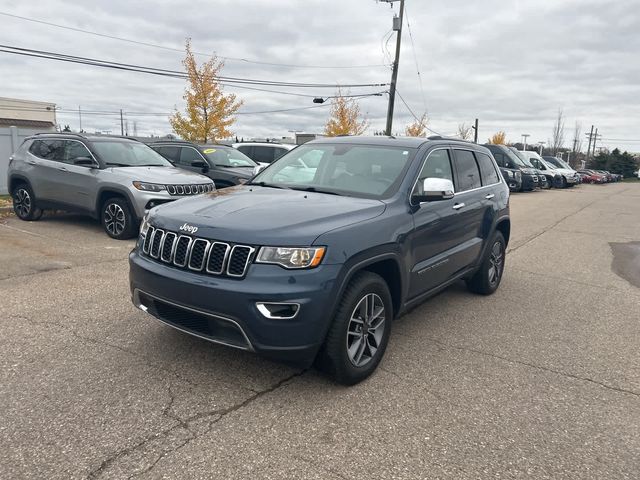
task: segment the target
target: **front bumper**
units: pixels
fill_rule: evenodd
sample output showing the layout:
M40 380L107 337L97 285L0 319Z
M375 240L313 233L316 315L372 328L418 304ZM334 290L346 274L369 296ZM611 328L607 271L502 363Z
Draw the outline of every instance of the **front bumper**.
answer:
M522 190L532 190L538 187L538 176L534 174L524 174L523 172L522 177Z
M251 264L244 279L236 279L182 270L158 262L141 255L136 248L130 255L130 285L133 303L139 308L175 328L213 342L256 352L269 357L298 364L311 364L322 343L332 317L340 285L342 265L323 265L311 270L290 271L274 265ZM289 319L279 319L267 318L257 307L260 302L299 304L299 309L294 317Z

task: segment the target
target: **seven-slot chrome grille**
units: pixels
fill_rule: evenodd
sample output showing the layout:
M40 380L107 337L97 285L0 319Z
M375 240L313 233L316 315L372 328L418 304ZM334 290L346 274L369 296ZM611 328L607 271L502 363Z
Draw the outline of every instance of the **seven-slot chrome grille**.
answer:
M206 184L188 184L184 185L172 184L167 184L166 186L167 192L171 195L176 195L180 196L185 195L194 195L211 192L215 190L214 183L208 183Z
M168 231L150 226L142 244L142 252L146 255L163 263L199 272L204 272L214 275L225 275L231 277L240 278L244 276L249 265L253 259L254 247L243 245L234 245L224 242L212 241Z

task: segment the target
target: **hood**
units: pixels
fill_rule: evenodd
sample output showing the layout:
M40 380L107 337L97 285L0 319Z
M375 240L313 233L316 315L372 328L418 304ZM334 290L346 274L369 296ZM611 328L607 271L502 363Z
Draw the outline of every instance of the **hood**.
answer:
M144 182L166 184L192 184L211 183L210 179L204 175L173 167L112 167L107 169L120 176L128 178L134 181L138 180Z
M381 215L387 207L382 201L309 192L254 186L238 186L165 204L153 209L149 220L152 225L178 232L185 223L198 228L196 236L235 243L243 243L252 245L295 246L311 245L318 236L331 230L364 221Z

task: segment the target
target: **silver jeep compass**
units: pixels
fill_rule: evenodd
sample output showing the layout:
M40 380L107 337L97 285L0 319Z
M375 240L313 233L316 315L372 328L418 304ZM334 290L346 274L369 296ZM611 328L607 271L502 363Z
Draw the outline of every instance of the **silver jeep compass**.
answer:
M38 134L26 139L21 146L10 159L8 173L8 186L13 199L14 211L19 218L27 221L40 219L44 209L55 209L84 213L100 220L107 234L116 239L126 239L137 235L139 225L146 211L154 206L188 196L215 191L214 183L205 176L175 168L160 155L146 145L133 139L98 135L60 134Z

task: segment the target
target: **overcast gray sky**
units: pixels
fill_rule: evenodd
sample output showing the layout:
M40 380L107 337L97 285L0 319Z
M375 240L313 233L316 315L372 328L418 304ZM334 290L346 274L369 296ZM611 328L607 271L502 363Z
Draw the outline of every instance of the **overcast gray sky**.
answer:
M442 134L454 134L458 124L480 118L480 139L484 141L497 130L506 130L508 140L519 141L521 133L531 133L530 142L548 141L556 113L562 107L566 117L566 145L571 144L574 121L582 122L582 138L593 123L600 128L604 145L640 152L640 10L637 0L482 0L405 0L413 41L404 23L398 90L417 116L427 109L431 129ZM398 8L371 0L345 0L336 3L323 0L208 0L136 2L125 0L70 2L60 1L20 2L0 0L0 12L182 50L185 38L191 36L194 51L269 63L341 67L373 65L365 68L294 68L227 59L223 75L282 81L341 84L388 82L391 74L382 44ZM183 106L183 80L12 55L0 52L0 96L55 102L62 109L119 110L162 114ZM81 33L0 15L0 40L2 44L174 70L181 69L182 52L146 46ZM290 135L289 130L320 132L327 118L328 106L312 109L281 113L239 116L233 130L241 137ZM311 98L225 87L245 101L241 111L248 112L313 106ZM387 96L361 99L361 109L371 123L370 132L384 129ZM171 132L166 116L127 116L131 128L135 119L139 134L163 134ZM119 134L119 117L84 114L83 127L87 130L109 130ZM412 118L406 106L397 98L394 130L401 133ZM278 89L313 96L331 95L332 89ZM78 129L78 114L58 113L58 122ZM379 88L353 88L350 93L369 93ZM414 53L422 74L423 98L418 78ZM390 53L394 52L395 36L386 44Z

